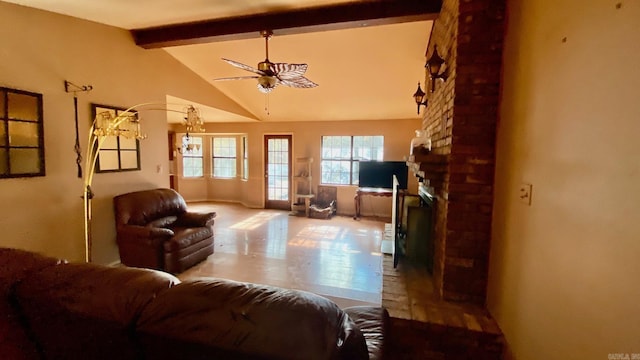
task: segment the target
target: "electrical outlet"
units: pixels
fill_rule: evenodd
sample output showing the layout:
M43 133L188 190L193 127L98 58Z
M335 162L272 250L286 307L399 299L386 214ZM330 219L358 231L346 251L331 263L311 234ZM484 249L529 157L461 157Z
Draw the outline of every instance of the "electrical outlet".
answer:
M531 205L532 190L532 185L530 184L522 183L519 188L518 195L520 202L524 203L528 205Z

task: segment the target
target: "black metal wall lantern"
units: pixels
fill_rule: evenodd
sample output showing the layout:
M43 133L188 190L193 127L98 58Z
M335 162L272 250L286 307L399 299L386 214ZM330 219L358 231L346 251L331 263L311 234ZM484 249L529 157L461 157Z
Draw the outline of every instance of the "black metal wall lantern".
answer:
M424 106L427 107L428 105L428 100L424 98L426 94L423 92L420 86L420 82L418 82L418 87L415 93L413 94L413 98L414 98L417 105L417 110L418 116L420 113L420 106Z
M444 82L447 78L446 70L441 71L446 64L445 60L439 56L437 49L437 45L434 45L434 49L432 55L427 61L425 67L428 73L431 80L431 92L435 92L435 80L438 79L442 80Z

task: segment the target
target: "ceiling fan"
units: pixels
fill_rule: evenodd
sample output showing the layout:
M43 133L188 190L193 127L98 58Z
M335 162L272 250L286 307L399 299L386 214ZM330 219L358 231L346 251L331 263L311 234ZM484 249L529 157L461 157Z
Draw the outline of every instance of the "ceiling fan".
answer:
M258 79L257 89L266 94L272 91L276 86L281 85L297 88L312 88L319 85L303 76L309 66L305 64L273 63L269 61L268 42L273 34L271 30L264 30L259 33L265 38L266 57L264 61L258 63L257 69L233 60L222 58L222 60L235 67L254 73L256 75L233 77L218 78L213 81L217 81L253 79Z

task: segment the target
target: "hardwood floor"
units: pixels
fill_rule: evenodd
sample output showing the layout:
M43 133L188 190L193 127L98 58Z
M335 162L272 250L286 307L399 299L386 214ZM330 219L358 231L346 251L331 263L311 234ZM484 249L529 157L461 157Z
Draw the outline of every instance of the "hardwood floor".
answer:
M239 204L223 203L189 203L189 209L193 211L216 211L217 215L214 227L215 239L215 251L207 260L177 276L182 280L201 277L217 277L309 291L330 298L342 307L357 305L380 305L382 288L382 256L380 248L384 230L384 222L368 219L354 220L350 217L335 216L328 220L314 219L289 215L288 211L257 209L249 209Z

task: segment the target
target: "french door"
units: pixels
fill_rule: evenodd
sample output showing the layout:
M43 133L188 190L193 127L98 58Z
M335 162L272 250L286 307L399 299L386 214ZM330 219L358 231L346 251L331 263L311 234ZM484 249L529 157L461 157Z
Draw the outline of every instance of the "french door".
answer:
M264 161L265 175L265 208L291 210L291 200L290 196L291 182L291 159L292 135L265 135L264 142L264 151L265 157Z

